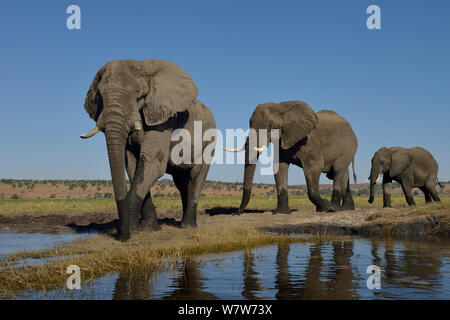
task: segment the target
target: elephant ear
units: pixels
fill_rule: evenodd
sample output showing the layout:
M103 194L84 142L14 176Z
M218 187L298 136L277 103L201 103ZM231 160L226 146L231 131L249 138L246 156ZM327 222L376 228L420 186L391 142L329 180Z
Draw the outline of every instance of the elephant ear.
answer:
M149 126L157 125L166 122L169 118L173 116L178 112L183 112L196 100L198 92L196 85L187 73L179 67L173 64L163 64L158 69L147 81L148 87L148 92L145 98L145 102L143 108L143 113L146 124ZM140 87L145 87L142 83Z
M407 150L403 150L399 151L396 151L392 153L391 158L391 164L389 172L389 177L394 177L398 176L410 167L412 163L412 159L408 153Z
M99 70L94 78L86 95L84 106L85 110L94 121L97 121L103 107L101 94L100 96L99 91L99 85L102 78L106 70L105 66Z
M282 113L281 138L281 145L283 149L288 149L307 136L311 131L315 129L318 123L318 119L316 114L308 104L300 101L289 101L280 103Z

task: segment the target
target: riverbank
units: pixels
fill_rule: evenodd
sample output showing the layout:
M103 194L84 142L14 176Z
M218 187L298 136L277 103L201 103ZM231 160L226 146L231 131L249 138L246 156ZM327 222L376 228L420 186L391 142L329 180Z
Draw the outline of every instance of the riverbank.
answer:
M368 204L366 197L355 197L357 209L352 211L317 213L307 197L290 197L290 205L294 212L286 215L282 214L273 215L270 209L276 207L276 199L268 197L252 197L246 212L240 216L233 215L240 202L239 197L209 198L202 198L199 205L198 226L244 226L266 231L281 233L307 233L311 234L356 235L422 236L426 235L449 236L450 224L450 197L444 196L441 203L424 204L420 198L416 199L417 207L408 207L402 196L393 197L393 208L382 208L380 196L373 205ZM15 202L0 203L0 232L42 232L46 233L67 232L89 232L114 233L117 217L114 200L83 200L40 200L38 204L33 200L19 200ZM159 221L162 225L177 227L182 215L179 199L155 199Z

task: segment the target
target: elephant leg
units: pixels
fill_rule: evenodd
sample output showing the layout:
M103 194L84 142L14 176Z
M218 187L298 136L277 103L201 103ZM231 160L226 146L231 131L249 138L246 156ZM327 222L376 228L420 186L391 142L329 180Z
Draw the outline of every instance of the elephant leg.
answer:
M178 190L179 190L181 197L183 209L183 217L185 213L187 208L187 198L188 188L189 172L183 171L179 170L181 171L178 171L172 175L173 177L174 183Z
M149 222L153 223L156 219L156 215L149 190L156 180L163 176L166 170L169 153L168 147L170 144L170 131L167 130L162 132L156 131L149 131L145 133L145 138L142 144L139 159L137 163L136 171L131 184L130 190L127 196L130 218L130 229L133 230L137 229L141 210L146 211L150 217ZM153 219L152 216L152 212L155 212Z
M425 202L427 203L431 203L432 201L432 199L430 193L426 187L424 186L418 188L424 193L425 198Z
M139 229L150 229L156 231L162 229L157 220L156 211L151 197L151 193L149 191L143 200L143 204L140 212L142 220L139 226ZM127 173L130 179L133 180L136 170L137 160L139 156L136 152L136 150L130 149L127 148L125 161L126 165Z
M430 179L427 181L425 186L431 196L433 200L434 201L441 202L439 195L436 189L436 179L432 178L434 179Z
M392 181L392 179L388 178L387 175L383 175L383 181L382 185L383 191L383 208L392 207L391 202Z
M148 192L143 201L143 204L141 210L141 219L142 217L139 227L139 229L147 229L155 231L157 231L161 230L161 227L158 221L155 207L150 192Z
M330 207L330 201L321 198L319 188L319 181L321 170L319 166L314 166L312 167L304 167L304 172L307 185L308 193L308 197L312 203L316 206L316 212L325 212L329 211Z
M285 162L280 162L278 171L275 175L275 179L277 191L277 195L278 201L277 207L274 212L274 214L280 213L287 214L291 213L291 209L289 208L288 201L288 172L289 164Z
M347 178L347 185L345 189L345 193L343 197L343 202L341 208L341 210L355 210L355 207L354 202L352 197L352 193L350 187L349 178Z
M401 184L405 197L406 201L409 206L415 206L416 204L414 198L413 199L412 188L411 183L407 182L402 180Z
M197 227L197 211L198 201L200 197L201 191L209 169L209 165L204 164L202 165L195 166L190 170L189 180L187 184L187 194L186 209L183 216L181 223L181 227L184 228L193 227L193 228Z
M346 182L348 181L348 169L346 174L345 175L345 171L341 171L337 172L334 176L333 183L333 190L330 209L331 212L335 212L340 211L341 207L341 201L343 198L345 191Z

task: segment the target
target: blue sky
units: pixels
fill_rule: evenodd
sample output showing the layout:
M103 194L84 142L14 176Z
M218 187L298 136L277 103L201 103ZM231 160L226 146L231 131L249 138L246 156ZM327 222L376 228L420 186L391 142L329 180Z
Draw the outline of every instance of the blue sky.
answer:
M445 0L423 1L332 0L324 1L224 1L199 0L193 1L18 1L2 3L0 14L0 69L0 178L57 179L110 179L104 136L100 135L86 141L80 139L79 134L91 129L94 124L83 109L85 94L97 70L111 59L164 59L177 63L189 73L199 87L199 98L213 111L219 129L234 128L248 128L248 120L255 106L266 101L301 100L308 102L315 110L332 109L350 121L359 140L355 164L360 182L368 176L372 154L382 146L421 146L431 151L440 165L439 179L450 180L450 17L450 2ZM213 165L208 176L209 180L242 181L243 165ZM66 29L66 9L72 3L81 7L82 30ZM381 7L381 30L367 30L366 25L366 7L375 3ZM302 169L291 167L289 184L304 184ZM255 181L273 183L273 176L257 176Z

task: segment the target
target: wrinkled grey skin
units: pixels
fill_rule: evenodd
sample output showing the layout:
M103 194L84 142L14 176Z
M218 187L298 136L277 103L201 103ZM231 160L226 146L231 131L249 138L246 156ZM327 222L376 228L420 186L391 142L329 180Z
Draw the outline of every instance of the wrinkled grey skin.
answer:
M171 133L178 128L185 128L192 132L194 119L203 121L203 131L215 127L215 120L210 110L196 99L198 91L192 79L178 66L167 61L157 60L120 60L109 62L98 71L86 96L85 109L96 124L97 128L105 134L112 179L119 217L119 233L121 240L129 240L131 232L138 227L140 216L142 226L159 229L156 214L149 190L153 183L166 172L172 175L183 200L183 214L182 227L196 226L196 208L201 189L209 169L208 164L184 165L174 165L169 158L171 149L176 142L171 142ZM132 185L127 193L124 161Z
M288 101L277 104L272 102L262 104L257 106L250 119L250 127L254 129L279 129L280 133L279 154L279 170L275 175L278 203L274 213L290 213L291 211L288 205L288 168L291 163L303 168L308 190L308 196L319 212L346 210L354 210L354 204L351 194L349 183L349 165L353 161L358 145L357 139L349 123L335 112L326 110L315 113L308 104L300 101ZM245 146L246 158L244 177L244 186L242 200L238 213L242 213L249 202L256 163L249 162L250 157L254 158L249 151L248 138ZM333 194L331 202L321 198L319 190L319 178L321 173L326 173L327 177L333 181ZM260 140L257 147L261 147Z
M412 187L417 187L424 193L426 202L436 201L440 201L436 186L438 170L438 165L431 153L424 149L419 147L410 148L394 147L389 148L383 147L378 150L374 155L372 159L372 165L370 175L370 194L369 203L373 203L375 194L375 187L378 176L383 173L383 207L391 207L391 189L393 180L401 184L408 205L413 206L415 203L412 192Z

